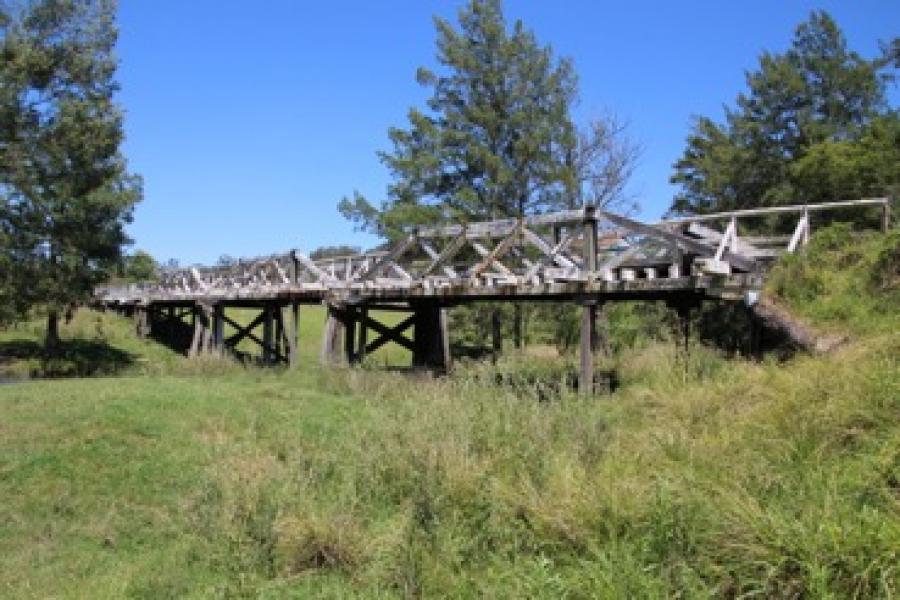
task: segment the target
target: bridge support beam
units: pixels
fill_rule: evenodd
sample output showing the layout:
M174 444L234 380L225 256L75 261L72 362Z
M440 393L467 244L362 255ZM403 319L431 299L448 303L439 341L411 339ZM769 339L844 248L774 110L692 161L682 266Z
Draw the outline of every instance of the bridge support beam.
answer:
M288 363L291 368L296 368L299 364L299 338L300 320L299 304L296 300L291 302L291 315L290 330L286 333L286 337L288 349Z
M414 307L414 329L412 363L413 367L430 368L442 373L448 373L452 367L449 343L447 310L437 305L428 304Z
M345 335L345 327L346 317L344 312L338 306L328 305L326 308L326 320L320 353L320 364L327 366L336 366L346 364L347 360L346 350L344 346L346 340Z
M150 312L151 308L148 306L135 305L134 310L134 316L136 333L140 337L148 337L151 332L151 323Z
M225 323L224 318L224 305L220 303L213 306L212 313L212 350L220 354L224 353L225 349L224 327Z
M451 367L451 358L449 344L447 310L435 303L418 303L410 307L411 314L396 325L389 327L372 318L366 306L329 306L320 354L320 364L338 366L360 363L367 356L389 342L394 342L412 353L412 367L432 369L441 373L447 373ZM376 339L369 341L368 334L370 330L378 334ZM411 339L403 333L412 326L413 332Z
M595 391L594 387L594 352L597 340L596 319L597 307L596 303L589 303L582 306L580 341L579 393L585 395L593 395Z
M594 352L597 340L596 322L597 306L597 301L592 299L584 303L582 307L580 339L580 356L579 393L586 396L595 394L594 375ZM584 253L583 258L585 268L590 278L597 270L597 246L598 224L593 207L586 207L583 225Z
M210 353L214 351L216 347L214 341L214 329L222 326L215 323L215 315L222 316L223 312L216 312L216 307L206 304L198 303L193 308L193 313L194 331L191 344L188 353L188 357L195 357L204 353Z

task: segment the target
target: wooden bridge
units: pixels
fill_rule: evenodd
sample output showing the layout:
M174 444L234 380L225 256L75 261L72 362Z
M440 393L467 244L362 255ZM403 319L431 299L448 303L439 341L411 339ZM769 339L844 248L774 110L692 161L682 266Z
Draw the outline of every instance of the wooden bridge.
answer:
M385 250L314 261L297 250L216 267L192 267L164 271L158 282L96 289L96 303L134 315L140 332L181 339L188 354L235 351L240 341L253 340L265 364L297 364L299 305L324 304L329 311L320 353L322 364L356 363L391 341L411 351L413 365L447 371L451 364L446 309L464 303L491 301L543 301L575 303L582 306L580 387L589 393L593 388L593 342L597 306L607 301L662 300L677 310L687 336L690 310L705 300L752 303L762 286L769 265L782 253L792 253L808 242L815 214L825 211L880 211L884 229L888 228L890 203L883 198L764 208L671 219L650 224L592 207L520 218L415 229ZM407 311L408 316L390 327L371 317L375 310ZM239 324L225 313L229 306L259 310L250 324ZM225 337L226 323L235 331Z

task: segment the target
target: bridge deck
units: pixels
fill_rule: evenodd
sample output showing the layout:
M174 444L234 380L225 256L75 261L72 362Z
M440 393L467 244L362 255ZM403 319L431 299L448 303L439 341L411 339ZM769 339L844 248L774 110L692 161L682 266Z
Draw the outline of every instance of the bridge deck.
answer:
M432 301L445 305L450 305L481 301L558 301L657 299L676 293L696 293L713 299L740 300L747 292L759 290L763 283L763 276L750 274L734 274L608 281L598 280L590 281L544 282L535 284L495 283L488 285L475 285L464 283L433 283L411 282L408 286L388 285L376 283L354 283L326 288L316 284L287 284L257 288L249 287L230 290L217 289L206 291L149 290L140 294L107 295L104 300L107 304L178 304L195 303L212 304L223 303L235 306L275 301L284 303L315 304L327 303L340 304L393 303Z

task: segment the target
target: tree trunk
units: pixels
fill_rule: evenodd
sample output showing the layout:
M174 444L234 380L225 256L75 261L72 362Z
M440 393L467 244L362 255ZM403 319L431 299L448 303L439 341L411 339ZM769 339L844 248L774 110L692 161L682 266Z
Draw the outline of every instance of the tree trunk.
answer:
M53 354L57 352L60 344L59 333L59 315L54 309L48 313L47 327L45 341L45 349L48 354Z

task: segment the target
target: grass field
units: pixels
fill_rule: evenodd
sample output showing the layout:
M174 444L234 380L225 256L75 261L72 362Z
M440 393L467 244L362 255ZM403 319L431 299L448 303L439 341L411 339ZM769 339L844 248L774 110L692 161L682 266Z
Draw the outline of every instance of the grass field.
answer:
M189 362L129 334L129 323L110 315L99 317L106 343L134 357L118 377L29 382L0 387L0 598L317 597L680 597L891 598L900 590L900 306L882 300L894 292L848 287L810 300L804 314L852 332L854 340L826 358L796 357L788 362L727 360L713 349L696 347L686 372L669 345L649 344L616 357L622 387L613 395L587 400L567 395L549 402L479 383L481 366L470 366L443 380L364 369L321 371L307 359L298 371L246 369L228 363ZM862 276L882 254L882 243L872 241L835 249L823 248L820 263L789 263L787 274L799 289L846 263L841 282ZM852 292L867 294L864 307L846 314L826 308ZM98 317L87 312L75 322L89 334ZM312 336L317 319L311 318L303 333ZM0 342L17 338L8 330Z
M219 362L218 370L232 370L233 364L213 359L186 362L180 353L172 351L151 339L142 339L134 335L134 324L112 313L81 310L76 312L71 322L61 324L60 333L63 343L61 354L51 359L44 356L42 343L46 323L38 319L18 324L6 330L0 330L0 378L123 375L188 374L207 371ZM317 364L325 315L321 306L303 306L300 311L299 352L301 364L312 365ZM366 359L372 367L409 365L410 352L393 343L388 343ZM225 314L236 322L245 325L258 315L258 311L243 309L228 309ZM399 322L399 313L373 311L372 317L389 326ZM238 349L259 356L260 348L250 340L242 340ZM226 324L225 335L231 335L235 329ZM289 315L284 320L289 324Z

